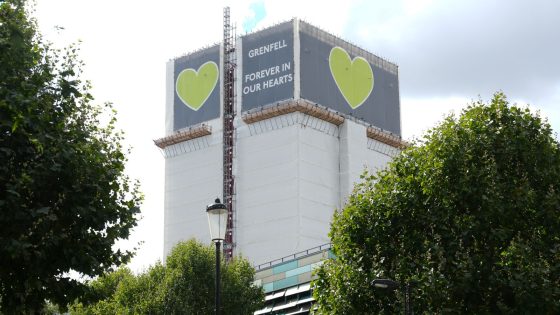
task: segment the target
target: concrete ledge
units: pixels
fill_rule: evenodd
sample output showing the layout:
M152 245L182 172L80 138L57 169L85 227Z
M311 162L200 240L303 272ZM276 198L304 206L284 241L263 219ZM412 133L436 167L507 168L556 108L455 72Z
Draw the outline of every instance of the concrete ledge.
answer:
M366 133L368 138L370 138L399 149L404 149L411 145L399 137L389 132L373 127L368 127Z
M303 100L292 100L287 102L266 106L255 111L250 111L242 114L242 119L245 123L250 124L263 120L282 115L294 112L301 112L308 115L331 123L338 126L344 122L344 117L317 105Z
M169 136L162 138L154 140L154 144L160 148L163 149L168 146L176 144L182 142L205 136L211 134L211 127L206 124L200 124L186 129L180 130L176 132Z

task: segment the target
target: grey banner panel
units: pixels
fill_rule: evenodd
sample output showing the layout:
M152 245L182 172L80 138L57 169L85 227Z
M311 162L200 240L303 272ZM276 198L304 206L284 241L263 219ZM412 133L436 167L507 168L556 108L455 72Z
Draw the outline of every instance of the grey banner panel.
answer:
M220 46L216 45L206 49L184 56L178 58L174 60L174 81L167 83L173 85L174 92L173 117L173 129L176 130L220 117Z
M348 49L349 44L340 40L340 48L333 52L337 40L334 36L325 33L328 40L322 40L318 38L324 32L317 30L311 35L306 32L300 31L300 58L301 98L327 107L339 112L352 116L400 136L400 113L398 76L394 66L390 71L372 63L370 56L357 56L353 54L354 50ZM353 69L354 73L369 70L368 76L371 82L371 72L373 72L373 88L367 84L360 85L351 80L347 71L349 67ZM363 67L359 68L344 62L357 61L356 57L360 57ZM337 65L339 68L338 72L330 70ZM332 61L334 57L339 57L337 63ZM371 70L366 67L369 62Z
M294 72L293 23L290 21L256 33L247 35L242 38L242 49L243 53L242 60L242 75L240 79L242 86L242 110L244 111L265 105L291 98L294 96Z

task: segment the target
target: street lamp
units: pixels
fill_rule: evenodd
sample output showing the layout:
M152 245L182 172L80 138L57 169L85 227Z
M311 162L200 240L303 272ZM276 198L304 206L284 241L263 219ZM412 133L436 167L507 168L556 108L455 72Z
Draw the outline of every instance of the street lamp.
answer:
M220 315L220 243L224 241L225 237L228 213L225 205L221 203L218 197L213 204L208 205L206 209L208 220L211 238L216 247L216 269L215 292L215 314Z
M403 287L400 283L390 279L375 279L372 281L372 285L377 288L387 289L391 290L395 290L404 287L405 299L404 303L405 305L405 315L411 315L413 314L410 301L410 283L406 283Z

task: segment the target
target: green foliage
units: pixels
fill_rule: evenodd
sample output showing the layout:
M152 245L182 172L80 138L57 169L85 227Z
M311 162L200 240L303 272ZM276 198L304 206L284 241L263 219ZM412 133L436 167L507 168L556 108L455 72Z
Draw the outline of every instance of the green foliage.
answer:
M137 276L132 275L128 269L124 268L105 275L90 283L90 294L81 302L76 302L70 308L71 314L189 314L213 314L214 309L215 275L215 246L205 246L192 240L178 244L169 255L165 266L160 263L156 264ZM254 285L254 270L247 260L241 258L237 258L227 264L222 261L221 266L222 301L222 314L251 314L263 306L264 294L261 288Z
M528 110L509 105L505 96L498 92L489 104L477 102L465 109L459 117L449 116L438 126L429 131L421 141L405 151L390 164L387 169L375 175L364 174L362 183L358 184L343 211L335 214L330 234L337 259L329 261L317 271L318 278L314 283L314 294L321 314L394 314L402 311L403 292L372 288L371 281L377 278L390 278L403 283L413 283L412 302L416 313L519 314L560 314L560 148L548 124Z
M84 286L67 275L71 270L91 277L98 275L129 260L133 252L114 251L112 247L117 240L127 238L131 228L135 226L141 197L137 189L124 174L125 157L121 143L123 135L115 130L115 118L110 105L104 107L94 106L89 83L80 80L82 64L77 58L77 48L73 46L61 51L53 49L43 42L25 8L25 1L9 0L0 2L0 227L0 310L6 313L38 313L47 300L63 305L82 294ZM101 116L110 120L105 124L100 121Z

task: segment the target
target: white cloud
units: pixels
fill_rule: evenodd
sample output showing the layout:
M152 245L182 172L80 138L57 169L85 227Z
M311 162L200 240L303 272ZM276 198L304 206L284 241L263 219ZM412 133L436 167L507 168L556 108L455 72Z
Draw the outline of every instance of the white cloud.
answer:
M448 114L459 114L463 108L467 107L474 100L469 98L454 96L456 97L444 97L440 98L436 97L430 98L401 98L401 113L402 135L404 139L411 140L415 138L419 138L429 129L435 126L445 118Z
M523 100L536 106L548 117L555 130L560 131L560 122L557 118L558 90L560 83L560 64L556 61L560 53L560 42L555 40L560 23L556 15L560 10L560 2L538 0L531 2L514 0L509 2L475 0L471 1L424 1L403 0L399 1L364 1L352 9L344 35L368 50L399 64L401 99L441 99L457 97L468 99L481 97L488 100L496 91L502 91L512 100ZM402 111L403 129L406 129L407 111Z

